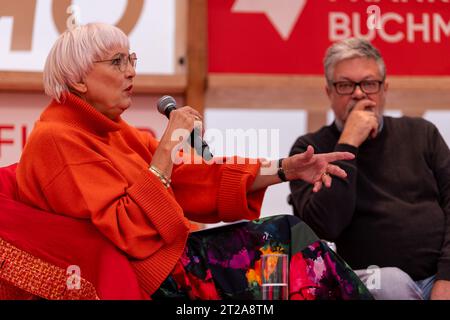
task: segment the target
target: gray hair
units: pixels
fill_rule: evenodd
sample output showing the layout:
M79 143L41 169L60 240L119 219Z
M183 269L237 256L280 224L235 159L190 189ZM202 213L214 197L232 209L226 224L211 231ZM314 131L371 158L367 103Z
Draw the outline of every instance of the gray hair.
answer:
M359 38L350 38L335 43L328 48L324 60L325 75L328 83L331 84L335 65L341 61L358 57L363 58L374 59L379 66L381 77L382 75L383 81L386 77L386 67L383 59L378 49L373 46L369 41Z
M94 61L104 59L104 55L115 48L124 47L129 48L129 42L127 36L118 28L114 26L102 23L91 23L86 25L73 28L64 32L57 40L48 55L44 69L43 77L44 87L46 94L60 102L63 94L69 92L72 86L81 81L92 69Z

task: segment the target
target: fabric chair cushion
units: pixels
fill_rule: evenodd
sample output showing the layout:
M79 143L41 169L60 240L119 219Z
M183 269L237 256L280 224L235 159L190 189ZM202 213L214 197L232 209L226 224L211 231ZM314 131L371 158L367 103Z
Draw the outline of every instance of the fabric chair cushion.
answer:
M37 296L48 299L92 299L97 297L101 299L144 299L143 292L140 288L134 271L126 255L120 251L94 227L90 221L79 220L35 209L15 200L17 192L15 180L15 165L0 169L0 281L8 284ZM67 292L67 281L74 276L70 273L66 274L67 270L71 270L78 267L80 272L82 288ZM39 279L38 283L29 283Z
M13 199L17 199L17 192L16 173L17 163L12 165L4 168L0 168L0 194L4 195L7 198Z

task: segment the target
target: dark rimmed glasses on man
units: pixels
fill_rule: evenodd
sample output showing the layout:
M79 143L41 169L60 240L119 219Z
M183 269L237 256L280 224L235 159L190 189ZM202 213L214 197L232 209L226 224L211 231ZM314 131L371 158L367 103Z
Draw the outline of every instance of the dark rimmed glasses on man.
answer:
M115 58L106 60L94 61L96 63L111 62L111 65L117 66L118 68L121 72L125 72L129 62L134 69L135 69L137 64L137 57L136 53L132 53L128 55L122 54L117 55Z
M379 92L384 81L376 80L364 80L359 82L347 81L343 81L333 82L333 86L335 87L336 91L339 95L352 95L356 89L357 85L361 90L361 91L367 94L375 94Z

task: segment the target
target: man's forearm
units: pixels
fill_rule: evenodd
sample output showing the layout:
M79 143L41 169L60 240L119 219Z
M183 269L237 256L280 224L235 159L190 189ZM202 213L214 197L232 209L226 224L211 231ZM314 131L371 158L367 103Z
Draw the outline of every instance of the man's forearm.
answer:
M335 240L350 222L353 216L356 204L355 182L347 180L353 179L350 175L346 180L338 179L334 179L331 188L325 188L316 193L311 192L312 187L300 182L291 184L292 196L292 200L300 217L309 225L310 225L319 236L328 240Z

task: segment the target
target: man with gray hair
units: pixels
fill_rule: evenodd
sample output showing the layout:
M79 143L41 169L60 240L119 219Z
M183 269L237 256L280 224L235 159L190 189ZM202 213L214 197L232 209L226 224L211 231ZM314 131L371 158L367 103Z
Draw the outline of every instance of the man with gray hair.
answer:
M388 87L385 64L378 50L365 40L353 38L333 44L327 51L324 62L327 83L326 89L335 117L334 123L297 139L291 151L291 155L303 152L311 144L318 153L337 151L348 151L356 156L354 160L338 163L348 174L347 179L334 179L331 188L323 189L319 192L312 192L313 187L302 181L291 181L290 203L294 206L294 213L303 219L322 238L336 243L339 255L347 261L366 284L376 299L450 299L450 151L436 127L422 118L392 118L383 115ZM321 183L329 183L329 176L324 172Z

